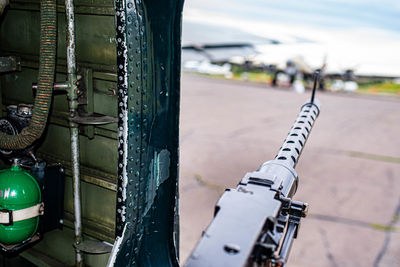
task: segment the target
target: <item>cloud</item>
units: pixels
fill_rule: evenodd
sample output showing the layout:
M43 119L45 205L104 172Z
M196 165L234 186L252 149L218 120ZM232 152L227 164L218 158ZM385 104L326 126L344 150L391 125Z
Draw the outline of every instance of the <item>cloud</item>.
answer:
M185 11L186 12L196 8L205 12L216 13L223 15L228 15L240 19L254 19L281 22L286 22L294 24L313 25L319 24L325 27L336 28L363 27L380 28L400 32L400 24L396 22L400 16L400 1L389 0L377 1L367 0L363 1L359 0L340 1L322 0L301 1L293 0L280 1L264 0L248 0L244 1L234 0L220 0L216 1L204 0L191 0L186 2Z
M194 7L189 7L184 12L184 29L186 21L193 24L223 27L247 33L268 39L277 40L285 44L278 46L260 46L259 48L266 61L271 60L275 55L276 59L284 62L284 57L303 56L319 65L324 55L328 55L328 66L336 71L355 67L358 73L367 74L400 76L400 53L394 53L400 46L400 33L392 29L387 29L360 24L349 27L331 27L321 24L294 23L290 21L285 22L273 20L267 17L262 19L258 18L246 18L233 16L216 9L210 10ZM299 43L300 38L312 41L316 46ZM212 38L203 38L204 43L213 43Z

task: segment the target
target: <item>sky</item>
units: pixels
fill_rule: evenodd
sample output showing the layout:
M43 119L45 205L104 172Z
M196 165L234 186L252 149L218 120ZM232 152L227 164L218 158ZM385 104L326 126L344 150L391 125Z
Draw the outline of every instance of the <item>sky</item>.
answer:
M362 74L389 75L400 76L400 53L397 52L400 46L400 1L388 0L375 1L367 0L340 0L336 1L320 0L301 1L289 0L283 1L261 0L248 0L244 1L234 0L186 0L184 10L183 44L194 43L243 42L247 41L257 44L263 60L282 61L284 57L292 56L302 56L313 65L321 64L322 58L328 58L328 67L335 71L351 68ZM270 40L280 41L283 45L272 47L269 43Z
M342 0L333 1L325 0L312 0L308 1L290 0L283 1L261 0L248 0L244 1L232 0L220 0L216 1L206 0L187 0L185 3L185 12L196 9L208 12L213 12L243 19L249 19L263 21L271 21L311 25L319 25L323 27L339 28L350 27L371 27L384 29L388 29L400 32L400 24L398 21L400 13L400 1L390 0L370 1L372 0L350 0L346 1Z

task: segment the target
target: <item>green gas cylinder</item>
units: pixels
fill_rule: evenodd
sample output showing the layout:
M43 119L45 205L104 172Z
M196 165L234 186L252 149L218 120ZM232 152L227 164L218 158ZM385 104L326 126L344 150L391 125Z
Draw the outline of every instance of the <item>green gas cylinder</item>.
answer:
M0 223L0 243L5 245L16 244L34 235L38 227L39 217L37 215L31 218L23 219L24 213L20 210L24 211L28 208L36 206L41 202L41 193L40 188L34 177L18 166L14 165L10 169L0 170L0 211L5 218L8 212L11 219L15 213L15 217L20 217L20 219L16 221L12 220L8 223Z

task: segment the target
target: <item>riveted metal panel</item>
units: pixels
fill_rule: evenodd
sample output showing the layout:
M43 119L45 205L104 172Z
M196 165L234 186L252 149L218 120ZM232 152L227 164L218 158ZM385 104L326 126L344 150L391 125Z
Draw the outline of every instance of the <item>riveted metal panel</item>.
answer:
M117 241L109 263L117 266L177 266L178 231L177 196L179 88L180 78L180 38L182 1L148 1L116 0L119 112L120 116L119 125L119 157L116 229Z

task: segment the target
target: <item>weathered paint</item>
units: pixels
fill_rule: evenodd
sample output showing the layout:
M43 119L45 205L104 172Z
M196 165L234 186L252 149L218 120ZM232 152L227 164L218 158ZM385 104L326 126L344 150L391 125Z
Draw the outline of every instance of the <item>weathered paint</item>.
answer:
M178 124L180 63L180 34L182 1L147 1L117 0L116 5L118 76L119 106L120 122L119 153L120 157L118 186L117 191L117 214L116 231L118 243L111 256L116 266L177 266L178 233L177 214Z

